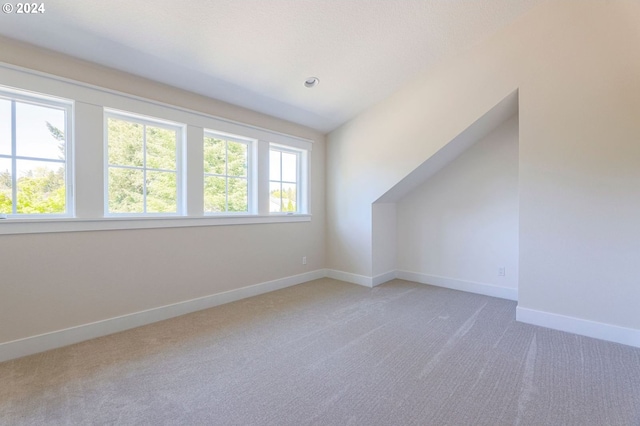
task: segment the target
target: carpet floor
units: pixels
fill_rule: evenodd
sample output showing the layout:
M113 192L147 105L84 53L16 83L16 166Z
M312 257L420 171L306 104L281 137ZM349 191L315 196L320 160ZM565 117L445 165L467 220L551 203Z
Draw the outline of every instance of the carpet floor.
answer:
M640 349L515 322L515 302L398 280L370 289L330 279L322 279L105 337L0 364L0 424L11 425L409 425L640 425Z

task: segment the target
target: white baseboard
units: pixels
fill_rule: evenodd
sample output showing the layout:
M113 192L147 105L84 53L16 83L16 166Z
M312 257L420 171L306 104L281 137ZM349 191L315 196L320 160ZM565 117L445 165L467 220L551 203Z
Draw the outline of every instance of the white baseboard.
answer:
M382 274L372 277L372 286L374 287L382 284L391 280L395 279L397 274L395 270L392 270Z
M326 277L332 278L338 280L356 284L370 288L380 285L396 278L396 271L394 270L372 277L350 273L338 270L326 269Z
M371 288L373 287L373 278L367 276L355 274L337 270L327 269L326 272L326 277L359 285Z
M492 285L406 271L390 271L375 277L371 277L334 270L319 269L311 272L257 284L229 291L104 320L0 344L0 362L25 356L134 328L208 308L326 277L361 285L370 288L396 278L517 301L517 289L497 287ZM558 330L636 347L640 347L640 330L612 325L525 308L517 306L516 319L522 322Z
M501 287L479 282L468 281L445 277L414 272L398 270L396 273L396 277L403 280L412 281L435 286L485 295L499 298L516 301L518 300L518 290L514 288Z
M257 284L238 289L181 302L109 319L8 342L0 344L0 362L25 356L65 346L141 326L246 298L326 277L326 270L321 269L315 271Z
M636 347L640 348L640 330L628 328L572 317L526 308L518 306L516 310L516 320L520 322L526 323L571 333L589 337Z

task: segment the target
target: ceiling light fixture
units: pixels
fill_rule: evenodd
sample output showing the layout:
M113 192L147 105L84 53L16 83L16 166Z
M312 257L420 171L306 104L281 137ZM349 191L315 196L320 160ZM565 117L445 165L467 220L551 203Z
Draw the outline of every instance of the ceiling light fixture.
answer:
M319 83L319 79L316 77L308 77L304 83L304 86L308 88L312 88L318 85Z

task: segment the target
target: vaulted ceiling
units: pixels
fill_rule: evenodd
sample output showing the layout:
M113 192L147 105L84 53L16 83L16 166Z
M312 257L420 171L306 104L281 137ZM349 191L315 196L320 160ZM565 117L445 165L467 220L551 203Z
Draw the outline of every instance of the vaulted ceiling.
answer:
M44 13L30 15L0 14L0 34L12 38L255 110L325 132L330 131L390 94L404 82L446 58L471 48L544 0L192 0L188 2L173 0L47 0ZM304 81L311 76L319 77L321 84L311 89L304 87Z

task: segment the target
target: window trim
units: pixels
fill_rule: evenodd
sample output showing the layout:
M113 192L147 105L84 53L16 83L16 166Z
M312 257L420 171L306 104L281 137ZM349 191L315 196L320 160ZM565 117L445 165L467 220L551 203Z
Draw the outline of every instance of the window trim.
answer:
M190 227L232 226L262 224L310 222L313 215L307 214L298 214L296 215L282 215L204 216L198 217L194 216L126 217L80 218L49 218L40 220L26 219L0 219L0 235L51 233L120 230L155 229Z
M269 195L271 192L271 183L280 183L280 200L281 204L280 206L281 210L276 212L270 212L270 214L293 215L299 214L301 211L301 196L304 189L302 186L301 170L302 156L302 152L298 150L276 144L270 144L269 149L269 157L272 150L280 153L280 180L272 180L269 169ZM296 210L292 212L286 211L282 211L282 188L284 184L292 184L296 186ZM286 153L295 155L296 161L296 179L294 182L290 181L285 181L283 178L282 163L282 153Z
M297 182L295 182L297 187L296 192L296 206L297 208L295 212L269 212L270 215L284 215L288 216L303 215L309 214L310 210L309 201L309 193L310 189L309 180L309 175L310 159L309 150L288 145L275 143L269 143L269 154L272 149L282 152L296 154L297 160ZM285 181L278 181L282 183L293 183ZM272 182L269 174L269 184Z
M130 112L104 108L103 114L104 120L103 130L104 162L104 218L119 217L145 218L162 217L182 217L186 216L185 205L185 178L184 151L186 128L185 124L160 119ZM114 212L109 212L109 171L111 167L125 169L142 170L145 181L145 189L147 171L171 172L176 174L176 212L144 212L140 213ZM108 139L108 119L113 119L131 122L144 126L143 141L143 167L134 166L114 165L109 164ZM151 168L146 166L147 134L146 129L147 125L176 131L176 171ZM147 207L146 190L143 191L143 205L145 211Z
M207 217L235 216L250 215L256 215L257 211L255 199L255 190L254 177L256 174L254 157L256 157L255 152L255 147L257 140L240 136L217 131L210 129L203 129L203 156L204 154L204 139L208 137L213 138L217 138L225 141L226 143L231 142L245 144L247 148L247 174L246 178L247 184L247 212L238 212L228 211L228 199L227 202L227 210L223 212L210 212L204 211L204 198L203 201L203 215ZM224 175L220 175L203 172L202 176L203 182L203 198L204 196L204 181L207 176L213 176L229 178L227 168ZM228 198L228 185L225 195ZM225 159L226 163L228 158L228 150Z
M306 174L311 166L310 156L313 148L313 139L297 136L195 110L30 69L0 62L0 86L9 92L27 93L37 98L60 100L72 103L72 114L68 115L68 138L67 169L72 176L67 183L72 185L67 193L74 200L68 203L68 214L72 217L54 217L47 215L4 219L0 214L0 235L31 233L40 233L181 227L299 222L311 221L308 199L301 204L308 209L298 214L278 216L269 213L265 202L268 192L264 185L265 180L264 173L269 170L263 163L270 143L307 150ZM183 216L104 217L104 111L109 109L120 111L130 111L135 115L185 124L186 130L183 134L183 161L189 163L189 169L183 169ZM202 177L202 156L197 151L202 139L203 129L215 129L216 133L239 135L256 141L252 150L255 172L253 178L254 191L253 198L255 210L251 215L236 215L205 216L202 211L201 187ZM188 192L184 189L188 182L189 188Z
M12 213L0 216L1 220L37 220L61 218L75 218L74 143L74 100L47 95L0 85L0 99L11 101L11 155L0 154L0 158L7 159L11 161L12 189ZM65 126L64 130L65 140L65 157L64 161L38 157L34 157L17 155L16 116L16 102L65 111ZM16 164L18 160L58 163L63 164L65 168L65 201L66 213L16 213L17 197L17 176Z

